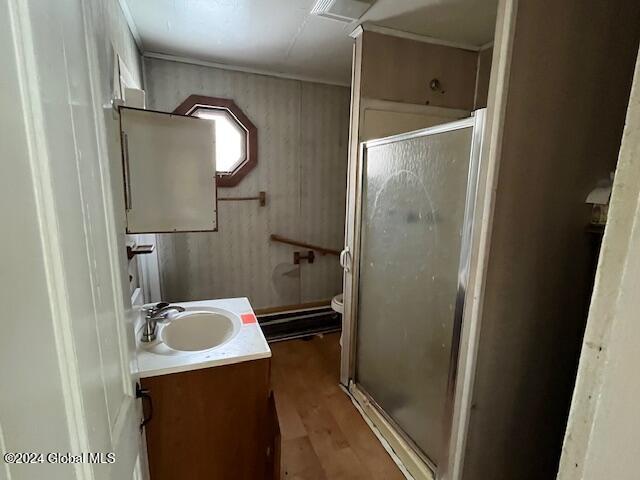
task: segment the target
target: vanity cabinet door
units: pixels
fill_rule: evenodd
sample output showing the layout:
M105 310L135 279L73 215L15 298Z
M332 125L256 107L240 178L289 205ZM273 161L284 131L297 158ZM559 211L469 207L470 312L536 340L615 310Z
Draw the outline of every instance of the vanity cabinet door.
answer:
M278 449L271 433L272 428L270 409L270 359L261 359L231 365L208 368L141 379L142 387L149 391L153 407L151 411L149 402L145 414L153 416L145 428L151 480L269 480L275 468L273 464Z
M215 139L214 122L193 117L125 107L120 107L120 119L123 171L124 177L127 233L160 233L198 231L217 231Z

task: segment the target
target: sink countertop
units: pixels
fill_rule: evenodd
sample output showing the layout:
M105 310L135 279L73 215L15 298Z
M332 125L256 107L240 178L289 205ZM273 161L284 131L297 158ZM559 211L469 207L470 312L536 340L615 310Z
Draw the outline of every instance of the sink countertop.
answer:
M170 355L157 354L152 351L153 346L159 344L159 339L147 345L142 343L140 339L143 322L138 322L135 334L138 370L139 377L144 378L238 363L271 357L271 351L258 323L252 308L247 298L225 299L176 303L171 304L186 307L210 307L224 309L236 314L243 320L238 334L228 342L212 349L199 352L180 352L176 351Z

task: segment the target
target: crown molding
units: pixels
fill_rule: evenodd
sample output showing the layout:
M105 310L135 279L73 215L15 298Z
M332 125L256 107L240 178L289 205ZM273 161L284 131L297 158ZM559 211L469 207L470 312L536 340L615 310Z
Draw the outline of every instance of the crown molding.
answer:
M243 66L206 61L196 59L188 57L179 56L154 52L142 52L143 58L147 58L164 60L219 69L267 76L285 79L343 87L350 87L349 82L342 82L302 75L291 74L284 72L279 72Z
M363 25L362 24L358 24L350 34L349 32L349 37L355 39L362 35L364 31Z
M478 52L484 47L445 40L427 36L404 31L378 25L371 22L364 22L356 27L349 35L353 38L356 38L366 31L397 37L420 42L425 43L443 46Z

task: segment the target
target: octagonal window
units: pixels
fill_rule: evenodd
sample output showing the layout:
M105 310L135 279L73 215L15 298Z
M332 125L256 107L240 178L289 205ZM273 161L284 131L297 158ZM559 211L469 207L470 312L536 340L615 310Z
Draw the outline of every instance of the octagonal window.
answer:
M218 175L230 175L246 158L246 138L247 132L242 127L228 111L223 109L197 108L190 114L201 118L211 120L215 122L215 133L216 143L215 147L216 155L216 167Z
M191 115L210 120L215 122L215 128L217 184L221 187L228 187L237 185L240 181L257 163L257 129L253 124L232 100L195 95L191 95L173 112L185 115Z

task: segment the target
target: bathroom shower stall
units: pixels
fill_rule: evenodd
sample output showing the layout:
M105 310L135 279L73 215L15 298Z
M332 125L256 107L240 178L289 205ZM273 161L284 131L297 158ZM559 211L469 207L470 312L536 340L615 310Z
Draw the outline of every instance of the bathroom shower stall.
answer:
M471 117L416 131L364 142L360 146L357 168L351 182L346 247L342 257L345 274L345 320L341 380L391 446L403 444L409 458L402 458L415 478L446 478L448 465L467 285L485 110L477 110Z

